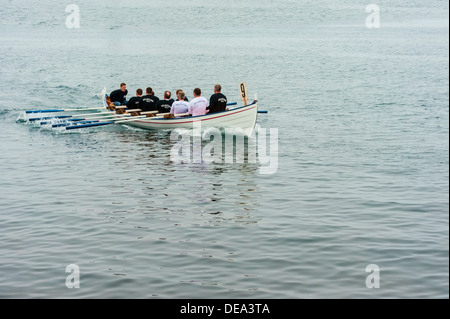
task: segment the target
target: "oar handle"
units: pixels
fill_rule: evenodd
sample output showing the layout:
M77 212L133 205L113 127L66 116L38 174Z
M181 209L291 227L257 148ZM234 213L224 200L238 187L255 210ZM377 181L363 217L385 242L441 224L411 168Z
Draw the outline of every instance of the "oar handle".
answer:
M188 113L180 113L178 114L174 114L175 117L183 117L191 115Z

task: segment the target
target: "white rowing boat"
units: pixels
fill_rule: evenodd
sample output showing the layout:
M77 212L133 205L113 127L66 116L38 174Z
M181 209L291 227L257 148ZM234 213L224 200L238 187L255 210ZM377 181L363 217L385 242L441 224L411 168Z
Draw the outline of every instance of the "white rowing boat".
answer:
M226 111L198 116L194 116L168 119L163 118L141 117L134 119L131 118L121 124L127 125L144 129L152 130L171 129L175 129L179 128L186 129L192 129L201 125L201 130L214 127L220 129L242 129L245 135L250 136L253 132L256 122L258 110L256 95L253 103ZM103 102L104 108L108 107L106 100L108 95L105 88L102 92Z

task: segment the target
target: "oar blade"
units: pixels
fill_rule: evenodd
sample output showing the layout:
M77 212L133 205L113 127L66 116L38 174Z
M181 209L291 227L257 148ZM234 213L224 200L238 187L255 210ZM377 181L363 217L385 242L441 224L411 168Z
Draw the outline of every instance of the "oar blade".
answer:
M67 126L66 129L67 130L77 129L90 127L101 126L105 125L114 124L114 122L110 121L112 122L103 122L88 124L77 125Z
M49 117L33 118L29 118L28 121L31 122L43 120L57 119L61 119L70 118L73 116L68 115L66 116L57 116Z
M24 112L28 114L33 113L42 113L61 112L70 112L85 111L98 110L102 110L106 108L104 107L86 108L78 107L80 108L68 109L54 109L36 110L28 110Z
M50 109L46 110L28 110L24 112L28 114L33 113L45 113L60 112L64 112L64 110L62 109Z

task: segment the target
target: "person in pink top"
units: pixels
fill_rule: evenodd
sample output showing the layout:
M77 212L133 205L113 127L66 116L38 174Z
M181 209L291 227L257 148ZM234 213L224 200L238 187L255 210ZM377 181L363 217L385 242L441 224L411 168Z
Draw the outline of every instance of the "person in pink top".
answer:
M200 88L196 88L193 90L194 98L190 103L188 111L190 115L194 116L205 115L208 111L206 108L210 105L207 99L201 96L201 90Z

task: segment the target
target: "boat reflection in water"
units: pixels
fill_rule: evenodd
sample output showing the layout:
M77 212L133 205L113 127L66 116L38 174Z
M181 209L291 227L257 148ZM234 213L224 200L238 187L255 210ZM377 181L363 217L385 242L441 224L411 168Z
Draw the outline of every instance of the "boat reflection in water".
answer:
M109 188L112 192L116 194L118 199L112 206L114 212L110 212L115 218L130 212L153 216L150 218L168 218L175 224L179 226L186 223L200 225L218 225L229 222L235 222L241 224L258 223L258 218L251 213L257 212L259 192L256 180L260 174L260 163L248 163L249 156L253 157L248 137L244 137L244 147L243 162L226 163L225 160L216 162L204 161L195 162L191 161L182 162L172 161L171 154L176 143L171 138L172 131L144 131L132 128L126 128L114 133L118 145L111 162L122 167L124 174L117 177ZM191 141L191 158L194 159L197 155ZM225 147L219 157L225 159ZM202 148L207 145L209 141L201 141ZM138 227L148 227L142 224Z

